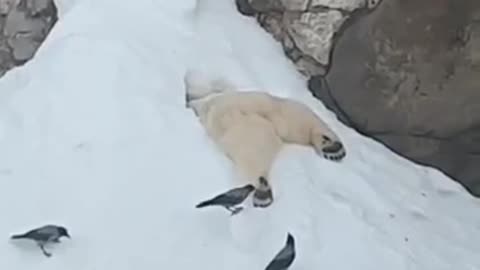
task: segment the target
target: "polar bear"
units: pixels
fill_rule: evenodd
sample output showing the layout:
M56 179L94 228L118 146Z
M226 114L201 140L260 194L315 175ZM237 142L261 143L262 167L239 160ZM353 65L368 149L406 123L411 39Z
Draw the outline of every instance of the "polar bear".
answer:
M238 173L248 182L257 187L253 197L254 207L268 207L273 201L273 194L270 187L269 172L276 156L285 144L296 144L313 147L316 153L330 160L339 161L345 157L346 153L345 148L337 135L311 110L305 105L291 99L283 98L259 91L239 91L233 84L222 78L208 80L202 73L188 70L185 75L184 80L186 91L186 106L193 110L206 132L233 163Z

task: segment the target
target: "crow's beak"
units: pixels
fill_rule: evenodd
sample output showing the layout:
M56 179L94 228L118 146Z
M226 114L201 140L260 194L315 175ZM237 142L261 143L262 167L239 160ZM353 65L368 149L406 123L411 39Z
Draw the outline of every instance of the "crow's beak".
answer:
M66 237L70 239L71 239L70 235L68 233L64 236Z

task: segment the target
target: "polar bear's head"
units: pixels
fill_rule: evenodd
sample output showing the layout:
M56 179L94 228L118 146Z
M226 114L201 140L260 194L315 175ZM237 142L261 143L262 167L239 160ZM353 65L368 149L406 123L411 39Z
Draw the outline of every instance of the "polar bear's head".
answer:
M216 78L212 79L207 77L204 73L197 71L192 70L188 70L185 74L184 78L184 82L186 90L186 105L188 108L195 107L194 104L202 103L212 97L219 94L230 91L234 91L235 87L232 83L227 80L223 78Z

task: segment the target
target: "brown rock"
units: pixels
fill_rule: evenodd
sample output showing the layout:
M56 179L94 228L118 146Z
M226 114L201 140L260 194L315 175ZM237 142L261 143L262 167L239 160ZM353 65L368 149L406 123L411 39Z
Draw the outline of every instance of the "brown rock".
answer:
M319 97L329 97L325 104L340 113L361 132L372 136L402 155L420 163L436 167L463 183L474 195L480 195L480 143L480 22L480 0L384 0L373 12L365 16L355 16L355 20L338 39L334 49L331 68L326 77L329 87L320 87L315 76L310 83L312 92Z

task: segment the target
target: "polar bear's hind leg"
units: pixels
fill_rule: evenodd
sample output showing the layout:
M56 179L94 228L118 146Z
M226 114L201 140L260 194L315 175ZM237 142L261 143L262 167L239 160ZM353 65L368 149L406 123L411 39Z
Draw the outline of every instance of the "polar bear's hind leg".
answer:
M279 113L272 112L267 116L274 124L277 132L284 142L298 144L313 147L317 154L329 160L338 161L342 160L346 155L346 150L338 135L329 127L327 123L318 116L308 107L302 103L293 100L283 99L278 101Z

